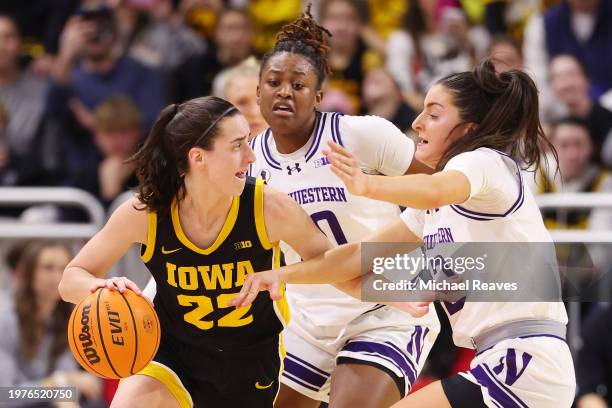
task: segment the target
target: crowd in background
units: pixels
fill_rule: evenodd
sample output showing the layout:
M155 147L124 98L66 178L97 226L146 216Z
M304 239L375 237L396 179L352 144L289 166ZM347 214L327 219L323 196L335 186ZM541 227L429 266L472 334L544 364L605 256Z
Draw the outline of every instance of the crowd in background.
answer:
M136 151L163 106L211 93L234 102L247 118L253 136L266 128L254 96L259 72L257 60L272 46L278 28L296 18L306 5L300 0L63 0L30 2L3 0L0 6L0 186L71 186L90 192L107 208L118 195L135 185L134 166L125 161ZM332 33L329 55L333 72L324 85L323 110L355 115L372 114L388 119L412 138L411 124L429 86L444 75L470 69L480 58L493 57L497 70L522 69L531 75L540 90L540 117L545 131L558 152L559 173L550 169L529 169L528 182L537 193L566 192L612 192L612 79L612 0L527 0L505 1L455 0L312 0L314 15ZM58 243L33 242L15 247L6 262L12 272L10 287L0 297L0 344L0 370L5 374L0 385L29 384L75 384L91 405L104 400L105 385L78 370L59 335L65 328L66 306L46 289L57 286L58 276L69 258L68 248ZM612 402L612 343L600 331L610 323L610 309L595 306L585 312L584 343L577 366L582 407L601 407ZM553 210L544 214L547 227L612 230L611 211L570 210L561 217ZM467 366L472 355L439 340L425 377L442 377ZM61 222L82 220L83 214L72 209L27 209L32 218ZM0 218L23 218L22 209L0 207ZM608 268L605 255L597 267Z

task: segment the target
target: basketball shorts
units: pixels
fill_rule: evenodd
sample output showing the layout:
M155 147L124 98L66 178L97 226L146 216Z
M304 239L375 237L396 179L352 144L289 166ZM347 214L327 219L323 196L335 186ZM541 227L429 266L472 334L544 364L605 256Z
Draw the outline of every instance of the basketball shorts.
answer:
M498 343L493 347L478 354L473 360L469 371L457 374L478 388L482 396L479 405L474 398L471 405L466 405L465 396L472 394L474 389L460 379L451 377L442 381L443 389L453 408L461 408L467 406L480 407L484 401L484 406L494 408L525 408L529 407L548 408L556 408L571 407L575 395L576 383L573 361L568 347L564 340L553 337L530 337L504 340Z
M379 304L373 309L361 315L341 329L331 329L324 335L320 335L324 328L316 327L306 319L301 318L298 310L292 310L292 319L283 333L287 354L284 361L284 369L281 382L311 399L328 402L331 382L331 374L337 364L364 364L376 367L393 378L402 396L407 394L419 374L440 330L439 322L432 307L434 313L420 319L415 319L400 310Z
M150 376L165 384L182 408L193 407L201 407L236 408L243 407L272 408L279 390L283 350L282 337L279 335L259 346L239 351L216 350L193 348L162 335L159 350L152 362L137 374Z

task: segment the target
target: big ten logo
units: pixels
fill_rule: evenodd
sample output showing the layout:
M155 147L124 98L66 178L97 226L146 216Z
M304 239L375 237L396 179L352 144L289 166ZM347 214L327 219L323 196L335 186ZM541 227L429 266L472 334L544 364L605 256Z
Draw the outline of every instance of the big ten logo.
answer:
M243 285L247 275L254 273L253 266L249 260L232 263L192 266L178 266L169 262L166 263L167 277L167 283L172 286L187 290L199 290L202 283L206 290L227 289L234 287L239 287Z
M241 241L234 243L234 246L235 250L238 250L252 247L252 241L248 240L244 241Z

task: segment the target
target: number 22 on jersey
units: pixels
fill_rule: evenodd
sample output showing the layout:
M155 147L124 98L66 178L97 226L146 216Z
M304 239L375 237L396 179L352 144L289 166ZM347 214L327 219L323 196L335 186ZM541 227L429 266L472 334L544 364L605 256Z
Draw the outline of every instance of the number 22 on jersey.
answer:
M166 263L168 285L186 290L199 290L201 281L206 290L229 289L241 287L244 283L246 276L255 272L249 260L234 263L216 264L209 266L178 266L171 263ZM178 294L177 299L179 305L188 307L195 306L195 308L184 315L185 322L192 324L202 330L209 330L215 326L214 321L204 319L215 310L212 297L207 296ZM251 305L234 309L217 320L217 327L238 327L250 324L253 320L253 316L250 312ZM240 292L224 293L214 296L217 309L229 308L229 301Z

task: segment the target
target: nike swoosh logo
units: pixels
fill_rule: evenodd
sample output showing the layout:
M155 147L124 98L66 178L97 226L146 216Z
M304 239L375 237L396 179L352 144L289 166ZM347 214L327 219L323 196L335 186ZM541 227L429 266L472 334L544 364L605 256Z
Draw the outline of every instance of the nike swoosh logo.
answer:
M269 388L273 385L274 381L273 380L270 384L263 386L258 383L260 382L256 382L255 384L255 387L258 389L265 389Z
M170 254L178 251L182 249L183 248L179 248L171 250L166 250L163 245L161 249L162 254Z

